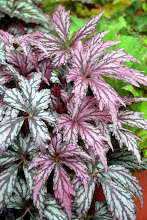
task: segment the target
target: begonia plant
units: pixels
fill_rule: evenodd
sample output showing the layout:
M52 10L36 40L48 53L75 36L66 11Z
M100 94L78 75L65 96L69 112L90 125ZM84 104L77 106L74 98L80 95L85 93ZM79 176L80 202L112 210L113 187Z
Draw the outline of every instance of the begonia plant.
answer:
M128 54L122 49L108 49L121 41L104 41L103 39L108 32L95 33L96 29L103 12L86 23L73 37L69 40L70 26L70 12L60 5L54 13L50 21L56 34L37 32L18 36L14 36L0 29L0 154L0 200L1 218L6 219L36 219L63 220L105 219L136 220L136 209L134 199L136 195L143 206L143 193L138 181L131 173L129 169L147 169L146 159L141 157L137 141L141 141L141 137L136 136L133 132L125 128L124 125L147 130L147 120L143 117L143 113L130 110L128 106L134 102L147 101L145 97L121 97L104 79L108 77L128 82L134 86L138 87L142 84L147 87L147 77L143 72L127 67L124 63L132 61L140 63L136 58ZM95 206L95 214L89 215L88 213L96 186L102 186L106 201L96 201Z

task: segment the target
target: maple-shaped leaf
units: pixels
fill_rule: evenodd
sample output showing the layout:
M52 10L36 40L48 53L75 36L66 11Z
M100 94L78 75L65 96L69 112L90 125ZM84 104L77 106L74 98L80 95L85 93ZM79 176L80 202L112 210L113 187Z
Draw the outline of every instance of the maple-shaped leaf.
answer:
M147 85L147 76L144 75L143 72L126 67L122 62L129 62L131 61L140 63L138 60L131 55L127 54L123 49L118 49L120 50L113 50L109 51L102 56L97 63L97 74L107 77L118 79L123 81L128 82L135 86L138 86L139 88L139 84L137 83L142 83L143 85Z
M54 197L50 195L46 198L45 205L44 215L47 219L54 220L56 219L61 220L68 220L67 214L65 213L60 205L55 198L52 198Z
M141 129L147 130L147 120L143 117L141 116L146 113L132 111L128 110L125 111L119 111L118 115L118 119L120 123L120 124L124 124L132 127L136 126Z
M99 181L101 182L105 197L109 208L111 212L114 219L118 218L122 220L125 219L136 219L135 210L135 204L133 199L134 195L134 194L138 196L140 200L141 206L143 205L143 198L142 189L139 185L138 181L135 176L134 178L128 170L121 166L120 166L113 165L108 167L108 171L107 174L98 174L98 175L100 179Z
M115 131L115 136L119 143L121 149L123 147L121 146L125 146L129 149L128 150L133 152L137 159L140 165L141 161L141 158L140 153L138 147L137 141L140 140L138 141L143 141L140 138L135 135L130 131L124 128L117 128L116 133Z
M112 220L112 217L110 213L108 212L107 205L105 202L106 201L96 201L95 204L95 212L93 217L95 218L93 219L106 220Z
M113 46L121 42L122 41L102 41L102 40L109 31L104 31L106 32L103 32L96 34L92 37L91 38L86 40L85 44L83 45L86 52L87 50L88 54L88 57L89 61L94 63L95 62L101 57L101 56L108 48Z
M0 208L2 208L2 207L6 202L7 204L12 194L14 187L15 183L18 170L18 166L16 165L12 165L12 166L0 173Z
M95 31L99 20L103 13L101 13L95 17L93 18L82 27L75 35L71 40L69 44L70 20L69 12L66 12L64 7L60 5L54 13L52 20L51 18L52 25L55 29L58 34L58 38L52 34L44 34L40 32L36 32L33 37L36 42L38 38L40 43L36 45L41 49L42 45L47 52L53 59L53 64L57 66L64 64L67 62L69 57L71 57L71 52L70 54L71 49L73 50L76 45L80 40L84 39L89 35Z
M88 192L86 196L85 191L83 185L81 185L79 180L75 178L73 182L76 193L76 195L74 199L74 208L76 212L77 213L79 218L84 217L86 217L86 215L90 207L92 201L95 188L95 183L94 178L91 178L90 182L88 184L88 190L87 190Z
M139 185L139 183L136 177L132 176L132 174L125 168L121 166L113 165L111 166L109 166L107 175L112 179L119 184L120 184L125 188L126 188L131 192L132 192L134 197L134 195L138 196L139 199L141 204L141 208L143 205L143 198L142 189Z
M113 181L110 179L104 178L100 180L102 181L101 182L103 190L109 209L111 212L113 219L115 219L120 218L118 219L122 220L126 219L127 220L132 219L136 219L135 205L134 202L132 195L132 194L122 187L117 184Z
M111 164L116 165L120 165L128 169L147 169L147 160L146 158L142 158L141 160L141 164L139 165L138 161L135 155L131 152L125 151L127 150L120 151L120 149L116 151L115 151L109 155L108 153L107 157L108 155L108 164L113 165Z
M75 192L72 185L71 181L66 171L62 166L65 165L74 171L76 176L80 178L86 189L86 184L89 178L86 165L80 160L79 161L79 156L83 156L87 158L89 158L89 156L85 153L76 145L61 144L62 139L60 135L58 134L51 142L49 146L49 154L46 154L35 157L29 167L29 169L31 169L35 167L39 167L35 175L34 176L34 184L33 188L34 190L34 205L36 202L37 196L39 193L42 187L45 183L47 179L50 175L53 169L55 169L54 178L53 183L54 181L54 186L55 198L59 200L61 204L65 209L70 219L71 217L71 202L72 196L75 196Z
M17 121L21 119L26 120L24 119L28 119L28 121L32 137L36 140L36 144L39 146L42 151L46 151L46 143L45 145L46 140L50 140L50 137L48 129L44 121L42 120L44 120L50 125L54 125L55 120L53 116L49 110L45 111L49 106L50 98L50 91L49 89L45 89L38 92L39 85L41 81L41 74L37 73L39 74L34 75L30 80L28 80L22 76L19 76L19 81L18 83L21 89L21 92L16 88L6 90L4 97L4 101L9 105L13 107L26 113L27 113L26 117L17 118ZM15 124L15 119L13 119L13 120Z
M69 104L68 102L67 108L68 114L64 114L57 118L57 121L58 129L63 129L64 133L63 132L63 137L64 141L70 142L73 143L77 143L78 141L78 135L80 135L85 144L86 148L92 148L94 152L100 159L106 168L107 166L106 155L105 157L106 150L104 146L105 146L106 139L100 131L99 128L85 121L90 120L102 120L100 119L107 120L108 122L109 118L106 113L107 112L102 112L97 108L93 106L91 106L95 104L95 99L92 99L90 103L90 98L85 97L84 101L80 107L78 112L74 118L73 119L74 104L75 106L74 100L73 98Z
M101 111L105 108L108 110L112 118L112 120L114 124L114 129L116 128L117 124L117 103L122 103L120 104L125 105L122 100L114 89L102 79L100 75L97 74L97 66L98 64L91 61L92 57L91 52L88 50L85 51L82 45L78 47L72 52L72 56L73 66L70 70L68 75L67 76L67 83L71 82L69 81L74 81L74 85L75 87L73 91L76 102L77 108L75 108L75 112L73 112L73 115L76 114L77 109L81 103L88 90L89 85L95 97L99 104L99 107Z

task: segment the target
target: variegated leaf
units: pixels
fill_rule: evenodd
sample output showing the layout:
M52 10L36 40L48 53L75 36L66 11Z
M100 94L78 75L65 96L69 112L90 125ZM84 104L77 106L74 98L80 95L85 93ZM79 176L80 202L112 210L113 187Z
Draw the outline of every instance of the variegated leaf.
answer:
M36 113L38 114L36 114L38 119L41 119L45 121L51 126L55 126L55 121L56 121L53 115L53 111L51 114L50 110L45 110L47 111L41 110ZM35 117L35 114L34 115Z
M113 165L111 164L116 165L120 165L128 169L147 169L147 160L146 158L142 158L141 160L141 164L139 165L138 161L135 155L132 154L132 152L129 152L125 150L119 151L121 150L117 151L108 155L108 164ZM133 160L133 164L132 162Z
M141 129L147 130L147 120L143 117L141 116L146 113L132 111L128 110L124 111L119 111L118 118L119 122L122 124L124 124L132 127L136 126Z
M7 105L6 106L4 102L2 103L2 107L4 111L3 113L2 111L2 116L1 114L2 118L1 123L3 124L8 121L17 117L19 112L19 110L13 108Z
M14 43L14 39L15 39L13 35L9 34L9 33L2 30L0 30L0 41L4 43L5 43L5 45L13 44ZM0 8L1 10L1 6L4 2L1 1L3 0L0 0ZM5 61L4 59L3 61Z
M47 191L47 186L45 185L46 186L42 187L37 197L36 204L36 206L38 210L40 216L40 220L43 220L43 213L45 208L45 204Z
M56 199L59 199L60 202L62 206L63 206L69 217L70 220L71 218L71 206L72 198L76 195L71 181L70 178L67 173L66 168L67 167L74 171L75 175L75 176L79 177L80 181L84 184L84 189L86 194L87 192L87 183L89 180L89 176L87 170L88 172L86 165L81 161L80 160L80 156L88 159L88 160L92 159L87 154L76 145L68 144L67 143L63 144L61 143L62 141L62 136L59 134L53 138L48 148L49 152L50 153L40 155L40 156L34 158L34 159L30 165L29 168L30 169L37 167L38 167L38 169L34 176L34 187L33 185L34 193L34 204L36 201L37 195L38 195L41 188L45 183L46 181L53 169L55 169L54 174L53 183L53 187L55 194ZM63 165L65 165L65 168L63 169Z
M147 98L143 97L128 97L126 96L122 98L123 102L127 105L130 105L134 102L147 101Z
M50 81L53 83L56 83L61 84L56 72L57 71L52 70L51 73Z
M49 59L45 59L41 62L40 71L42 74L42 80L44 80L47 85L49 85L49 81L51 76L51 74L53 67L51 64L51 60L48 58ZM56 76L57 78L57 73Z
M64 130L63 139L65 141L73 143L77 143L78 141L78 135L80 135L83 140L85 144L86 148L92 147L93 151L94 151L95 155L99 156L100 159L104 165L107 170L107 165L106 154L104 146L105 144L103 143L107 141L104 136L100 133L100 130L89 123L85 122L85 119L87 120L89 118L90 120L90 116L88 116L88 112L84 111L84 107L77 114L74 118L72 118L73 116L74 102L70 102L67 109L69 114L64 114L57 118L57 124L59 129L63 129ZM98 113L97 116L99 114L99 110L98 109ZM87 119L86 116L86 112L87 114ZM87 109L86 106L85 109ZM98 118L96 117L95 117L96 119ZM90 110L90 105L89 108ZM94 115L93 118L94 120ZM85 114L85 118L84 117Z
M90 183L89 181L88 186L87 195L86 195L83 185L80 184L80 187L76 187L77 183L77 181L73 181L75 182L73 183L75 188L76 194L74 201L74 203L75 209L77 213L79 218L84 217L86 217L86 215L90 207L92 201L95 188L95 184L94 179L91 178Z
M69 35L70 29L70 11L66 12L64 7L60 5L54 13L53 16L52 20L51 18L52 25L55 29L61 39L66 43L68 42Z
M125 168L121 166L113 165L108 167L108 171L107 174L113 181L126 190L130 193L131 191L132 195L132 198L134 195L138 196L138 197L140 201L142 207L143 205L143 198L142 189L139 185L139 183L136 177L132 176L132 174Z
M75 35L71 40L71 46L75 46L76 43L81 40L86 38L86 37L92 33L96 30L96 27L99 22L99 20L104 12L103 10L103 12L93 18L84 25L81 28Z
M71 220L71 205L72 197L76 195L75 191L74 190L69 177L62 167L56 166L54 176L54 189L55 197L57 200L58 198L60 202L62 207L64 207L65 210L68 215L69 219Z
M62 64L65 64L70 56L70 50L69 46L66 46L64 42L57 37L51 34L42 33L40 32L36 32L33 37L35 42L39 48L43 51L41 56L44 56L44 52L45 52L53 58L52 61L52 65L53 63L54 67L59 66ZM39 43L37 44L38 39L39 39Z
M97 74L97 68L95 63L91 61L90 54L88 51L85 52L82 46L79 45L73 53L72 62L73 60L73 67L69 72L67 76L67 82L74 80L74 84L75 88L73 89L76 106L73 112L73 118L77 113L78 109L83 100L83 99L87 92L88 88L89 85L95 97L99 104L99 108L101 111L106 109L109 113L111 115L114 126L114 131L115 131L117 124L117 107L118 103L125 105L122 100L119 96L118 93Z
M85 44L86 46L90 46L96 43L98 43L102 42L102 40L106 35L106 34L110 32L111 31L103 31L105 32L101 32L96 34L90 38L89 38L85 40Z
M8 150L4 152L0 157L0 166L13 162L19 160L20 156L15 152L11 150Z
M141 141L141 139L135 135L130 131L126 129L122 128L118 128L115 133L115 136L119 143L120 147L124 146L123 145L127 147L129 151L132 151L136 157L140 165L141 161L140 151L139 153L139 151L137 142L138 140Z
M31 60L29 60L27 56L23 53L21 53L15 50L7 50L6 53L6 57L7 61L15 66L18 72L22 75L27 76L28 73L34 69L34 66Z
M30 165L29 168L29 170L35 167L41 166L41 170L40 168L36 173L33 178L34 180L33 188L34 192L34 195L33 200L35 205L36 203L37 197L39 193L39 192L44 184L45 184L47 179L54 168L55 164L55 162L50 155L41 155L39 156L34 158L34 159Z
M95 208L94 219L103 220L112 220L112 217L110 213L108 212L107 205L105 202L106 201L96 201L95 206Z
M113 146L111 140L111 134L109 129L107 119L108 121L108 116L103 120L99 120L96 124L98 128L98 130L99 128L101 132L107 140L108 142L108 144L111 148L113 151Z
M7 121L5 121L1 122L0 127L0 152L2 153L12 142L19 132L23 124L24 120L23 116L18 118L14 118Z
M27 112L27 109L24 98L23 99L21 92L16 88L12 88L14 89L7 89L5 92L3 101L5 102L12 107L16 108L17 109L21 110L25 112Z
M0 42L0 63L5 65L6 64L5 59L6 61L5 52L5 51L3 47L4 47L5 43L4 42ZM1 31L0 33L0 39L1 37Z
M9 81L13 80L13 78L10 72L9 72L5 70L0 69L0 82L2 85L1 84L1 88L4 87L2 88L4 89L0 89L1 90L2 90L1 93L3 93L5 91L5 87L2 86L3 85L6 83L11 82Z
M120 186L109 178L101 178L100 182L101 182L104 194L105 195L109 210L111 211L113 219L115 219L119 218L119 220L128 220L132 219L135 220L136 218L135 204L133 198L132 193Z
M0 86L0 94L3 95L4 94L6 89L5 86L1 85Z
M114 126L114 130L116 128L117 124L117 114L116 103L122 103L120 104L124 105L123 101L121 99L118 94L109 84L101 82L102 81L98 81L100 80L94 81L94 77L93 79L89 80L89 85L91 86L91 90L92 90L95 97L98 101L99 102L99 106L100 110L103 110L105 106L106 108L109 112L110 116L111 115Z
M13 195L11 196L9 201L7 205L8 208L22 209L25 205L26 201L29 201L31 199L30 194L30 193L24 180L19 178L16 178L15 187L14 185L13 191Z
M142 85L147 85L147 76L145 76L143 72L126 67L122 62L129 62L131 61L140 63L138 60L131 55L127 54L123 49L118 49L120 50L113 50L109 51L103 55L101 59L97 62L97 72L98 76L99 74L106 77L109 77L121 80L127 82L128 82L135 86L139 86L138 82L144 84Z
M31 3L30 4L30 0L23 0L14 2L14 0L8 0L4 1L0 0L0 10L7 14L11 17L16 17L23 20L28 23L30 22L34 22L35 23L40 24L48 28L49 28L49 16L45 15L42 11L42 10L38 8L38 7Z
M96 39L92 39L92 38L89 40L88 45L84 48L86 49L90 49L88 50L89 60L91 62L96 62L100 57L108 48L120 43L122 41L102 41L98 42L95 40L97 40L97 37L98 39L97 34L92 37L95 38L96 38Z
M33 184L33 177L34 173L33 170L29 170L28 168L28 164L26 163L23 164L23 169L25 177L25 178L27 185L28 188L31 195L33 195L33 188L32 190Z
M64 212L62 208L57 201L57 200L50 195L49 195L45 202L45 206L44 215L47 219L54 220L68 220L67 214Z
M47 144L45 144L46 141L51 139L51 137L50 137L48 129L46 125L43 121L42 119L41 121L39 117L33 117L28 119L29 124L29 128L33 139L42 152L44 152L46 150L47 146Z
M20 155L22 155L26 156L26 155L30 157L34 157L35 154L37 154L38 150L33 141L29 133L27 136L24 136L24 135L20 133L16 139L12 142L11 147L12 149Z
M50 101L50 90L48 89L44 89L38 92L36 89L40 88L38 87L41 81L41 74L38 74L34 75L30 81L29 81L22 76L19 77L20 82L19 83L21 89L23 93L23 96L27 105L28 110L25 112L30 112L41 109L45 109L48 108L48 105Z
M15 183L18 170L18 166L16 165L14 165L12 166L0 173L0 207L4 204L9 202L9 198L10 198L14 189L14 187Z

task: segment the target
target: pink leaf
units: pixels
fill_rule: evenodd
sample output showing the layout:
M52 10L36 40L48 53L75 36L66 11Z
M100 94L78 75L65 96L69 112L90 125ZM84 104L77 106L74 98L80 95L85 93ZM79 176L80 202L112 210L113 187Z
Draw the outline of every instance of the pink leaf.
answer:
M10 45L11 43L11 46L14 42L14 38L15 39L13 35L9 34L9 33L2 30L0 30L0 41L4 42L6 45Z
M29 169L31 169L35 167L39 167L41 169L37 169L39 170L35 173L33 180L34 178L34 183L33 187L34 193L33 202L34 200L34 206L36 203L37 197L42 187L46 182L47 178L51 175L50 174L54 168L55 164L55 161L50 157L52 156L46 155L41 155L39 156L34 158L34 159L31 164L30 163Z
M59 168L58 165L55 170L54 179L54 186L55 198L59 200L61 204L65 209L68 215L70 220L71 220L71 203L72 197L76 195L75 191L74 190L70 180L68 176L62 167Z
M71 46L75 46L76 43L81 40L87 37L87 36L91 34L96 30L96 26L98 25L99 21L99 20L104 12L104 11L102 12L98 15L93 18L84 25L82 27L75 35L71 40Z
M60 5L55 12L54 11L53 18L51 20L53 26L57 32L60 38L66 43L67 43L69 37L70 27L70 11L66 12L64 7Z

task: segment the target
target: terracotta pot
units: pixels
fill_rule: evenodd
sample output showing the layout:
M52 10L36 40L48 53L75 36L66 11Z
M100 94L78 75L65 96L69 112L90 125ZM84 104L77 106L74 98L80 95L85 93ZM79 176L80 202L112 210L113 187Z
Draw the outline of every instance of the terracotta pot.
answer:
M142 170L139 172L135 172L134 176L136 176L139 182L139 183L143 190L143 195L144 203L142 209L140 209L140 203L138 198L134 198L135 203L136 207L136 210L137 220L147 220L147 170ZM102 187L97 188L96 186L95 190L91 206L89 210L89 214L93 214L95 210L95 202L101 200L105 200L106 202L105 197L103 193Z
M134 175L135 176L136 176L138 180L141 187L142 187L143 193L143 199L144 201L142 209L140 209L140 203L138 197L136 200L135 198L135 203L137 207L136 210L137 220L147 220L147 170L142 170L139 172L136 171Z

